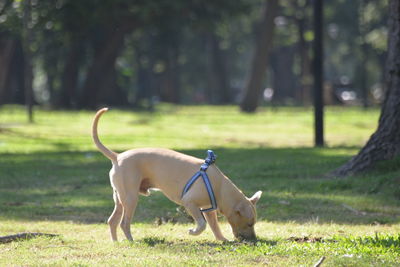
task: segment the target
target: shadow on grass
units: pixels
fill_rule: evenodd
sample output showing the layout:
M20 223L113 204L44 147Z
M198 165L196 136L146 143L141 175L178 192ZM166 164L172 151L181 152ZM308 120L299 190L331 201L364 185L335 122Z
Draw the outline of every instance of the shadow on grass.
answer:
M72 151L73 147L70 143L66 142L62 142L58 140L57 141L51 140L48 138L44 137L39 134L28 133L17 131L7 126L4 128L1 127L5 125L0 124L0 133L5 134L6 134L10 137L16 137L32 141L36 143L45 143L50 146L59 151ZM27 124L22 124L20 125L25 125L30 123L25 123ZM13 126L15 127L14 123Z
M338 148L300 148L214 149L218 156L217 163L221 170L248 196L259 190L263 190L264 194L258 205L258 215L260 220L280 222L294 221L300 223L312 222L317 223L362 224L385 224L398 223L400 219L400 196L399 192L400 178L398 159L364 176L341 180L325 180L322 175L346 161L357 149L340 147ZM81 223L104 223L113 209L112 192L108 178L108 173L111 163L95 150L84 152L57 152L26 154L0 154L0 219L31 220L63 220ZM176 205L168 200L160 193L155 193L148 198L141 198L133 221L153 223L156 217L176 216ZM206 150L187 150L181 152L203 158Z
M253 241L223 241L225 242L217 241L196 241L195 246L200 247L216 248L220 248L224 250L231 250L243 246L252 247L269 246L273 246L277 245L278 241L276 240L271 240L263 238L259 238ZM179 240L169 241L165 238L160 237L156 236L150 236L133 242L132 245L135 245L135 243L144 244L150 247L160 246L172 246L177 247L175 246L189 247L193 246L193 242L189 242L186 240Z

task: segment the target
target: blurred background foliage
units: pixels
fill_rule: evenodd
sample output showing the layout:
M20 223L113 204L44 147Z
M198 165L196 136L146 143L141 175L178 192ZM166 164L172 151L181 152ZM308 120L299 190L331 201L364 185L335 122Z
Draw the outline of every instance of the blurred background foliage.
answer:
M238 104L250 70L250 63L257 38L263 7L268 0L218 0L212 1L190 0L156 1L134 0L87 0L83 1L63 0L0 0L0 104L13 103L23 104L28 101L53 108L72 109L92 109L102 105L138 107L152 109L157 102L189 104L197 103L218 104ZM384 70L387 42L387 0L326 1L324 9L325 82L324 95L326 104L354 104L367 106L381 101L383 93ZM311 44L314 38L312 27L312 0L280 0L274 20L274 35L273 46L269 54L267 74L263 85L265 89L260 97L266 102L278 105L309 105L311 101L311 63L312 59ZM32 96L26 90L29 78L31 72Z

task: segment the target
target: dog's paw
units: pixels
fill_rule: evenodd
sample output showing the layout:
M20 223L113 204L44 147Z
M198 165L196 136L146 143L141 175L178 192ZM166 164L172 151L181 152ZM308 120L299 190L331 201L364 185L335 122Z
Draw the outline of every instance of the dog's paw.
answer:
M189 234L192 235L198 235L202 233L206 228L206 223L203 223L199 225L198 224L196 228L193 228L189 230Z
M197 229L190 229L189 232L189 234L194 236L198 235L203 231L201 231Z

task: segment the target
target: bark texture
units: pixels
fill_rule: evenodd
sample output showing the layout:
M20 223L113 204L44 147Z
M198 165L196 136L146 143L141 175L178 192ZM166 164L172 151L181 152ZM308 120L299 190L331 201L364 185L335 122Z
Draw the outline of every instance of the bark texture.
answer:
M329 177L345 177L365 170L372 166L379 161L391 159L400 154L400 1L396 0L390 0L389 5L389 24L388 51L386 67L386 90L384 103L383 103L379 120L378 128L358 154L349 161L331 173Z

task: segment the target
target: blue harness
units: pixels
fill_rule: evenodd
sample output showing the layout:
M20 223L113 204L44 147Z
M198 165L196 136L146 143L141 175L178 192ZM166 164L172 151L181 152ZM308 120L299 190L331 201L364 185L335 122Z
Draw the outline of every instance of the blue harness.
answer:
M216 158L216 156L212 150L207 151L208 155L206 159L205 158L205 163L202 164L200 170L192 176L192 178L188 181L183 190L182 197L188 192L191 187L201 175L202 178L208 193L210 199L211 207L212 208L206 209L199 209L203 212L206 212L216 210L217 208L217 204L215 196L212 187L211 183L208 176L206 172L209 166L215 162Z

